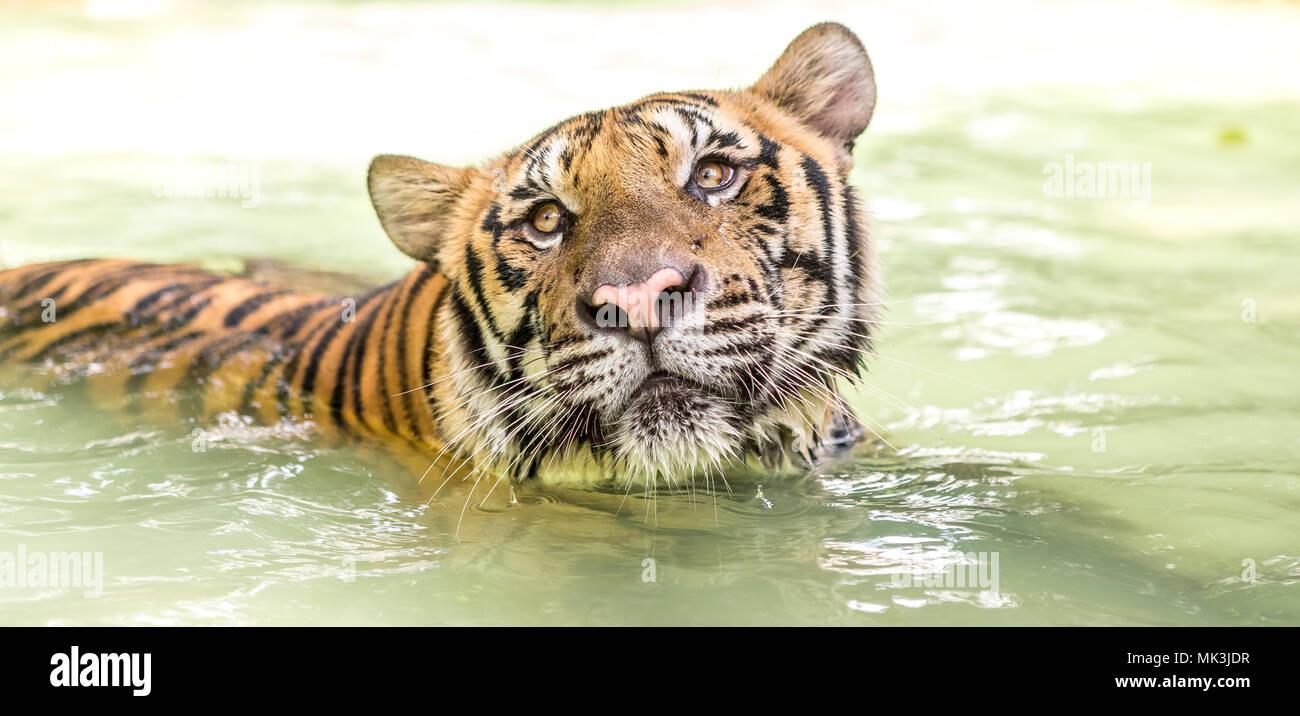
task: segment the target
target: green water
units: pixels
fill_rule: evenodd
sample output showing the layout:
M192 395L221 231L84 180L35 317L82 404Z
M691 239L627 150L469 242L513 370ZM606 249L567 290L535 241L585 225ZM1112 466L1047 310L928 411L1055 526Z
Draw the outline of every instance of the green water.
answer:
M795 479L736 486L732 494L660 495L652 507L643 497L553 491L523 493L515 506L481 506L450 498L429 506L388 467L290 432L225 422L196 442L192 426L128 425L88 412L58 394L0 392L0 552L101 551L103 594L49 587L0 587L0 624L1300 624L1300 237L1300 147L1294 140L1295 103L1118 105L1066 93L955 100L921 128L871 130L858 145L856 180L871 206L891 302L879 356L853 402L891 447L842 455ZM368 210L358 161L264 160L261 206L248 211L229 201L155 199L147 189L151 155L87 152L53 162L34 153L15 156L0 177L0 234L6 263L90 255L197 261L232 269L253 256L381 278L399 275L409 264L387 244ZM1150 162L1150 202L1045 196L1044 164L1080 160ZM981 556L998 558L996 587L912 583L899 575L919 575Z

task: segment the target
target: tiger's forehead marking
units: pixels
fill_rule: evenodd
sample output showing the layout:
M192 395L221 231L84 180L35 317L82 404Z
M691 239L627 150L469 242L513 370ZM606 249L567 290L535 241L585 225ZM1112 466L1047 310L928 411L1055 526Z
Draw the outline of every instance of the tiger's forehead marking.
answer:
M571 184L565 178L571 165L573 153L570 149L571 143L570 137L561 135L542 146L540 150L524 152L530 157L526 165L526 175L533 183L558 199L572 212L581 213L584 207L578 192L570 191Z
M605 184L616 177L607 162L596 162L601 168L584 172L586 156L595 150L623 159L622 169L631 174L664 168L670 169L675 183L684 184L697 160L709 153L732 150L741 155L753 154L760 145L759 134L735 118L723 118L717 98L701 93L679 93L668 95L653 95L628 105L579 115L551 127L520 147L514 158L517 165L510 180L513 198L526 198L536 194L546 193L562 201L571 212L582 213L584 184Z

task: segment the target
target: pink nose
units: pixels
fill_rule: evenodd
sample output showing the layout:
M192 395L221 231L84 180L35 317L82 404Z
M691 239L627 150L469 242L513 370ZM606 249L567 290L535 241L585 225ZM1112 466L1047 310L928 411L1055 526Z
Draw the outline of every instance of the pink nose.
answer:
M635 336L644 340L652 339L662 326L658 304L660 296L666 292L686 292L685 279L677 269L667 267L659 270L643 282L627 286L617 286L606 284L599 286L592 295L592 304L597 307L613 305L621 309L626 318L627 326L600 326L606 328L626 328Z

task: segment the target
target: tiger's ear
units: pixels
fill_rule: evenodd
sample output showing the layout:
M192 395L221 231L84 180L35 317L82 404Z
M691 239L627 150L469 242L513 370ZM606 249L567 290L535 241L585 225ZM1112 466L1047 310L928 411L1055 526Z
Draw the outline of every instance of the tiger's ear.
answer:
M855 139L867 126L874 110L876 89L872 64L860 41L852 31L839 23L821 23L806 30L794 39L774 65L751 87L752 91L789 111L805 123L850 150Z
M436 265L441 246L453 227L458 202L464 196L475 173L475 169L462 169L427 162L407 156L379 155L372 160L368 174L368 188L373 205L383 228L395 245L408 256Z

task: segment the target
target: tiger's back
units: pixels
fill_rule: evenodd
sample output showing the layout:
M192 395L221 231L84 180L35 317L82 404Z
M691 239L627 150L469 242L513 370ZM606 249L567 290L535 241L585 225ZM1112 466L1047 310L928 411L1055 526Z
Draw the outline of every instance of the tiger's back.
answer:
M0 361L10 365L38 365L37 377L48 381L81 383L98 407L148 415L150 421L205 420L229 410L254 416L269 425L287 418L311 420L325 433L390 436L427 444L434 431L418 387L429 382L428 319L446 281L428 269L417 269L404 279L353 298L304 292L184 266L148 264L115 260L89 260L32 265L0 272ZM407 321L422 314L419 330L408 330Z

